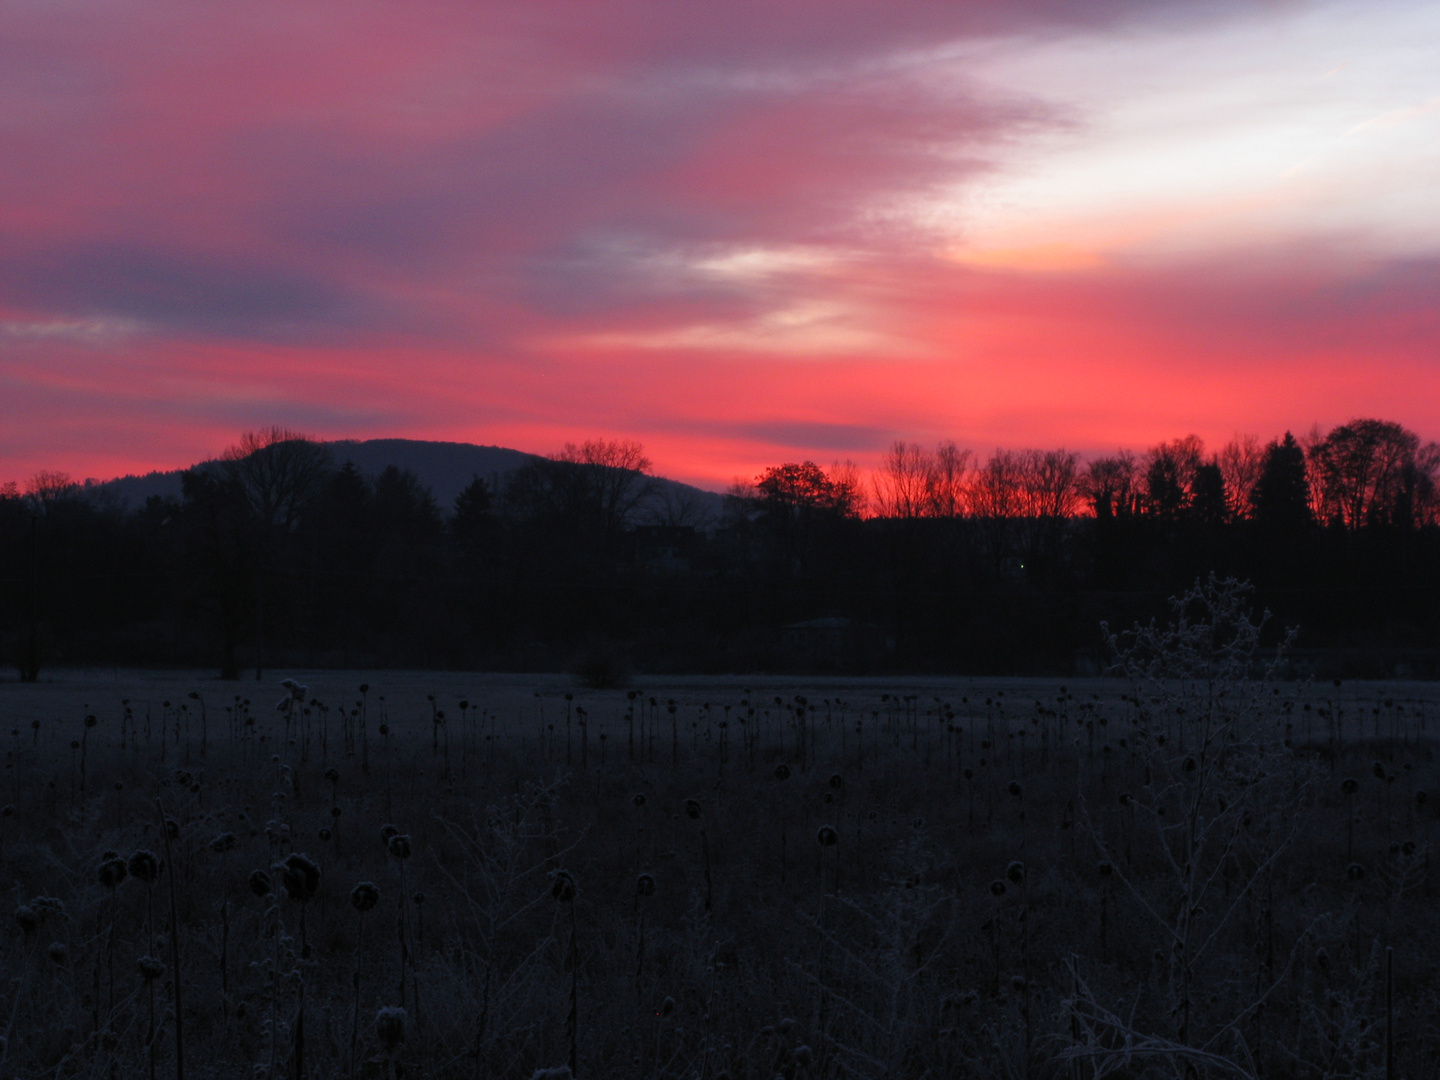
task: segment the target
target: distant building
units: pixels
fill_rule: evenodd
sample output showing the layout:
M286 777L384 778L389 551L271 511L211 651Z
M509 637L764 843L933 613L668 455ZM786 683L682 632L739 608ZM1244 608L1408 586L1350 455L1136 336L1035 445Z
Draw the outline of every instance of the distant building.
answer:
M694 526L669 526L653 525L637 527L634 531L635 559L637 565L656 572L683 573L691 570L698 539Z

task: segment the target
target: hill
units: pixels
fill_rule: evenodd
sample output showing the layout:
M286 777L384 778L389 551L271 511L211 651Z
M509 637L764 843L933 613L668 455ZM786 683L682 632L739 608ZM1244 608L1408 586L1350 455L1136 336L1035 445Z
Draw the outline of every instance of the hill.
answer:
M374 439L370 440L339 440L322 443L331 450L337 467L351 461L365 476L373 478L392 465L413 472L432 492L438 504L448 513L460 491L476 476L496 482L538 456L510 448L463 443L404 439ZM140 507L152 496L180 498L182 469L119 478L87 485L87 490L102 499L130 509ZM714 517L719 511L722 496L672 480L658 478L661 497L668 501L680 500L701 509L701 517Z

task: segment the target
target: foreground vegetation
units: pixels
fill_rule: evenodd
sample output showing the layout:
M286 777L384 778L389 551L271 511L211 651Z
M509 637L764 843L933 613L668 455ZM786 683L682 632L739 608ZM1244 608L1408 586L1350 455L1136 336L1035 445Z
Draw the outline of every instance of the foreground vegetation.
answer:
M703 696L642 690L397 698L378 680L324 698L297 683L250 699L199 681L183 697L111 700L12 727L0 851L15 903L0 957L3 1076L532 1077L539 1069L602 1077L1424 1076L1440 1057L1431 849L1436 820L1432 701L1264 679L1256 631L1233 584L1213 582L1181 603L1174 626L1114 638L1123 682L1051 684L1033 694L992 684L946 691L794 690L738 685Z

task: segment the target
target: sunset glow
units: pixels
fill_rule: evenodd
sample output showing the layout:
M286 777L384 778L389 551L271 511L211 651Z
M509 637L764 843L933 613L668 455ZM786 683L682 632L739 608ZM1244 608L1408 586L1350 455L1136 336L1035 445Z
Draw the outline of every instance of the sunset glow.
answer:
M0 483L46 468L94 477L172 468L217 454L244 429L279 423L325 438L407 437L466 441L546 453L588 435L640 439L659 473L717 488L780 461L852 459L868 467L893 439L1101 452L1196 433L1211 443L1375 415L1440 438L1440 8L1426 3L906 3L584 3L211 5L19 0L0 15Z

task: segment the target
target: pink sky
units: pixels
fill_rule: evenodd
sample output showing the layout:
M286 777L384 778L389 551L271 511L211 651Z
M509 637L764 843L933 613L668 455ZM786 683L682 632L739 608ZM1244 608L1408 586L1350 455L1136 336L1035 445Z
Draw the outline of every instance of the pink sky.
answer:
M1197 432L1211 443L1375 415L1440 438L1440 7L1422 2L1298 3L865 2L288 4L14 0L0 11L0 482L52 467L82 478L181 466L217 454L245 429L279 422L324 438L410 437L469 441L546 452L587 436L638 438L662 473L716 487L788 459L875 461L891 440L1105 451Z

